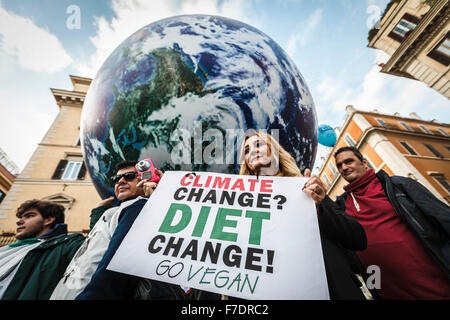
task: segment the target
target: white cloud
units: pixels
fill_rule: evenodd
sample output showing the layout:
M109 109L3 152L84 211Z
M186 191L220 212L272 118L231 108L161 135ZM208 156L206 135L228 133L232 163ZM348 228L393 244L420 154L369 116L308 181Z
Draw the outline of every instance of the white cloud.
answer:
M341 114L344 109L350 102L355 93L354 89L347 86L347 84L335 76L327 75L315 89L316 95L314 96L316 103L316 107L318 115L319 123L324 123L324 121L328 121L330 117L336 120L340 119L341 117L337 118L335 114Z
M308 40L311 36L322 19L322 15L323 9L317 9L309 16L305 24L302 23L300 28L296 29L298 30L292 34L288 41L287 46L287 52L290 56L294 55L298 47L302 47L305 46Z
M382 62L386 62L389 57L382 52L378 51L374 60L374 64L365 75L360 86L352 88L346 83L344 79L330 76L326 76L319 85L315 88L317 93L315 98L318 111L318 118L328 120L332 118L334 114L341 113L349 103L357 109L368 110L376 109L381 112L391 114L398 112L404 116L408 116L410 112L415 112L424 119L429 120L436 118L443 122L449 121L450 115L450 111L446 110L445 106L448 105L448 100L443 96L423 83L419 81L403 78L387 74L381 73L378 63ZM339 122L332 125L341 125Z
M362 90L358 92L353 102L355 107L359 106L363 108L371 109L376 108L381 112L388 113L398 112L407 117L411 112L415 112L425 119L439 118L442 121L448 121L450 115L449 110L445 111L445 105L448 105L448 101L445 97L428 86L423 82L382 73L380 71L380 67L374 65L365 76L362 86ZM383 52L378 52L375 60L376 64L387 61L387 57Z
M110 22L103 17L96 18L97 34L90 39L97 51L90 58L89 63L81 63L76 66L81 75L89 77L94 77L97 71L106 59L123 40L139 29L151 23L161 19L176 15L187 14L206 14L219 15L236 19L252 24L249 20L249 8L250 2L238 0L226 0L222 1L218 0L155 0L151 1L143 0L127 1L129 0L112 0L112 6L115 16Z
M57 110L54 100L47 90L33 89L27 89L26 91L14 90L9 87L5 88L0 88L0 95L2 98L0 102L0 119L3 119L0 130L0 146L22 170L30 158L40 140L42 139L56 116Z
M46 30L35 25L32 20L11 13L2 8L0 2L0 44L2 49L8 54L17 58L18 64L22 67L37 72L54 73L63 69L69 65L72 61L71 57L64 49L57 37Z

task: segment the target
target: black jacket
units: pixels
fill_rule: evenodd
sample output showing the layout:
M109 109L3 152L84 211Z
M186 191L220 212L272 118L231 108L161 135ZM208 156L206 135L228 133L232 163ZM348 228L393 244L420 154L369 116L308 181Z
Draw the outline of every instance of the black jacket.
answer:
M395 211L398 215L416 235L428 253L437 263L450 279L450 207L437 199L432 193L421 184L413 179L397 176L389 177L387 173L381 170L375 174L381 182L384 190ZM347 194L345 193L338 197L336 201L341 210L345 210L345 201Z
M326 196L319 206L318 215L318 219L322 249L329 293L331 300L367 300L361 289L362 284L355 275L364 273L363 268L356 255L353 250L364 250L367 246L367 239L364 229L357 220L345 213L336 203ZM243 300L233 297L227 297L231 300ZM375 294L371 291L371 295Z
M330 296L331 300L362 300L366 299L361 289L361 284L354 273L362 273L360 264L355 263L355 257L354 250L364 250L367 245L367 241L365 232L361 224L349 215L327 196L321 203L319 207L318 218L325 267Z
M121 212L118 225L111 239L108 247L101 261L90 282L83 291L76 298L76 300L200 300L221 299L220 295L200 290L193 289L188 294L178 285L158 281L107 270L108 265L117 250L145 204L147 199L141 199L126 208ZM105 208L97 210L104 210Z

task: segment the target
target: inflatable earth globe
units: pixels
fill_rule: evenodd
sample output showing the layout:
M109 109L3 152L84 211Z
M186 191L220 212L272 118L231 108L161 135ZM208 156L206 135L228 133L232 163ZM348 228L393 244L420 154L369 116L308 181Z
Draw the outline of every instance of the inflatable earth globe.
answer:
M252 129L271 133L294 158L301 170L313 167L317 148L317 120L313 99L303 78L293 62L278 44L259 30L241 22L224 17L205 15L185 15L167 18L150 24L137 31L119 45L102 65L91 84L84 104L81 122L81 140L84 159L90 175L102 199L113 195L113 184L110 179L115 173L115 165L124 160L140 160L151 157L155 166L163 171L168 170L205 171L227 173L238 173L240 148L245 134Z

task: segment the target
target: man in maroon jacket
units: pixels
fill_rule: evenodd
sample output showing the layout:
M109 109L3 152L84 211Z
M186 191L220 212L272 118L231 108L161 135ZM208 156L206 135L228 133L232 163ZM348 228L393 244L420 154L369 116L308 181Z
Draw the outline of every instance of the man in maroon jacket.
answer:
M450 299L450 282L448 273L449 243L448 233L449 207L435 198L422 186L412 179L401 177L390 177L382 170L376 174L368 165L367 161L355 147L342 147L335 154L336 164L340 173L349 184L344 187L345 193L336 200L346 212L360 222L366 232L368 245L366 250L357 252L358 256L364 267L375 265L379 267L381 279L381 285L377 290L378 295L384 299ZM410 198L405 190L398 191L397 180L406 185L417 194L425 194L430 205L436 205L437 211L436 216L429 218L417 204L417 196ZM435 231L432 227L444 216L444 221ZM430 234L438 240L428 241ZM433 219L433 223L426 222ZM405 206L402 201L407 201Z

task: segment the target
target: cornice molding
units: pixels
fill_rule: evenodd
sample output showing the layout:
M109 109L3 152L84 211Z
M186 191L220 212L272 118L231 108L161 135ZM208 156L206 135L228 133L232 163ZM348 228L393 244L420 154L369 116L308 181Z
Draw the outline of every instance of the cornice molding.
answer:
M58 147L71 148L75 148L80 149L80 146L74 145L57 144L46 143L42 143L42 142L37 145L41 146L56 147L60 148Z
M91 181L79 180L60 180L42 179L22 178L18 178L15 180L15 184L29 184L50 185L74 185L93 186L93 184Z
M92 80L91 78L84 77L72 75L69 75L69 76L71 80L73 85L75 86L75 84L80 84L89 86L91 84Z
M438 0L430 9L420 21L418 25L411 32L382 68L380 72L406 76L411 78L412 76L405 72L414 57L433 40L435 35L443 29L450 19L450 5L448 0Z
M56 101L56 102L61 109L62 104L66 105L82 107L85 99L86 94L85 92L75 91L69 91L67 90L50 88L51 91Z
M373 38L369 43L367 46L371 48L375 48L375 43L380 40L380 39L395 18L401 10L406 4L407 1L402 1L398 3L394 3L389 9L383 17L380 23L381 23L381 27Z

